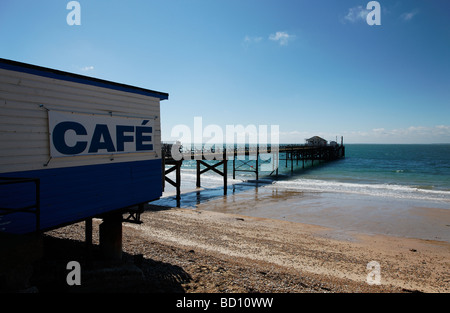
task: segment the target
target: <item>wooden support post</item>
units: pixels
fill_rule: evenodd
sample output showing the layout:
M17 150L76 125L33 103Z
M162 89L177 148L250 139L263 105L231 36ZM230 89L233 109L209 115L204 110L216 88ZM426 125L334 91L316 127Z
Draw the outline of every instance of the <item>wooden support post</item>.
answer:
M259 180L259 146L257 147L256 160L256 180Z
M278 174L279 160L279 150L277 153L273 153L274 162L274 166L276 166L276 175L278 178Z
M223 158L223 170L224 188L224 195L227 195L227 173L228 161L226 155L226 154L224 151Z
M162 189L163 193L165 189L165 154L163 150L162 152Z
M179 207L179 201L181 197L181 167L182 161L177 161L176 166L176 191L177 195L176 196L177 204Z
M197 165L197 172L196 183L196 187L199 188L201 184L200 181L200 162L202 161L198 160L196 161Z
M104 217L101 225L100 223L100 245L101 251L103 255L106 259L113 260L122 260L122 214L119 212L114 212Z
M293 173L293 148L291 148L291 173Z
M180 189L181 185L181 172L182 160L178 160L180 161L172 161L170 162L171 168L167 170L164 169L164 180L168 182L173 186L176 188L176 197L178 201L181 197L180 193L181 193ZM175 181L171 180L169 177L165 176L169 174L174 171L175 171Z
M235 164L236 166L236 149L234 149L233 156L233 179L235 179L235 175L236 169Z

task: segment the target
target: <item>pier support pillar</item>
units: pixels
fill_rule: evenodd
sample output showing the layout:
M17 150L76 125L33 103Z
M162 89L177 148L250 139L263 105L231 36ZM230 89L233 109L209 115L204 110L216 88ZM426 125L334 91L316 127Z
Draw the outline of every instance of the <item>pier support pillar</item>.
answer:
M225 153L224 151L223 158L223 173L224 191L224 195L227 195L227 183L228 161Z
M202 160L197 160L197 175L196 179L197 181L196 185L197 187L201 187L200 180L200 175L204 173L211 170L215 172L223 177L224 187L224 195L228 194L227 193L227 183L228 161L225 154L225 153L224 154L224 158L215 164L211 165ZM223 164L223 170L222 172L216 168ZM206 168L202 169L200 168L202 164Z
M104 217L102 222L99 227L100 236L100 248L103 255L106 259L113 260L122 260L122 214L115 212Z
M196 163L197 167L197 171L196 174L197 172L196 179L196 187L199 188L201 187L201 181L200 177L201 173L201 168L200 166L201 164L199 160L198 159Z
M293 166L294 160L294 155L293 157L294 153L293 148L291 150L291 174L293 173L293 169L294 165Z
M279 163L279 153L277 150L274 154L273 152L274 164L276 172L276 177L278 177L279 171L278 173ZM277 149L278 151L278 148Z
M256 160L256 180L259 180L259 146L257 147Z
M236 167L236 158L235 160L236 156L234 152L233 157L233 179L235 179Z
M166 181L176 188L176 196L177 206L181 205L180 204L181 194L181 168L183 160L178 160L180 161L171 160L173 161L167 161L166 160L165 165L171 165L172 167L168 169L163 168L164 181ZM171 173L171 172L175 171L175 181L171 180L167 175Z

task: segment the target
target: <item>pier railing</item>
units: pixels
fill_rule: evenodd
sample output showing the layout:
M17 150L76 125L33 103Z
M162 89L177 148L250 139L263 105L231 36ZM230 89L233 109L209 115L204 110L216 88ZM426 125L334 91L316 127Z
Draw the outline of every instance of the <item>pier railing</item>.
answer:
M209 160L222 160L225 158L230 159L235 156L241 156L256 155L266 153L290 153L307 156L316 156L316 159L330 159L343 157L344 146L338 144L317 146L305 144L287 144L270 146L272 145L252 145L243 147L239 147L231 145L211 145L199 147L195 145L185 146L179 143L162 143L162 153L166 159L181 160L181 159L188 160L196 160L200 159Z

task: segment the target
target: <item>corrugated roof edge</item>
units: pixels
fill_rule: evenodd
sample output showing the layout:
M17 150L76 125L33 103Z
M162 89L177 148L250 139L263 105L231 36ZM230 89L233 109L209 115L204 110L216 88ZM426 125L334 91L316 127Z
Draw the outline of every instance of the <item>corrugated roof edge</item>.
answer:
M167 100L169 96L168 93L165 93L134 86L124 84L100 79L67 72L34 65L0 58L0 68L10 70L22 72L46 77L90 85L122 91L134 93L158 98L161 100Z

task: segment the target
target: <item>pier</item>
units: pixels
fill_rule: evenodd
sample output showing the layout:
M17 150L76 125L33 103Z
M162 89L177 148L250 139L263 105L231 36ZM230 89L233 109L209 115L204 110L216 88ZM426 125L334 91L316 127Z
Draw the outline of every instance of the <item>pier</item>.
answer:
M224 195L227 195L227 188L228 170L229 162L232 163L232 175L234 180L237 172L245 172L254 173L257 181L262 174L272 177L277 177L279 174L279 168L284 165L285 169L289 167L292 174L297 167L305 168L306 162L310 161L312 167L320 162L328 162L340 159L345 157L345 148L342 137L340 145L335 142L330 144L324 143L309 142L305 144L294 144L271 146L262 146L258 145L238 148L237 146L232 147L212 145L212 147L199 149L192 147L187 148L179 144L162 143L162 150L163 175L162 179L163 189L164 192L166 182L175 187L176 191L176 199L178 204L181 198L181 169L183 161L196 160L196 187L201 187L201 175L209 171L212 171L223 177ZM175 180L168 177L171 172L175 172ZM249 164L254 161L254 165Z

